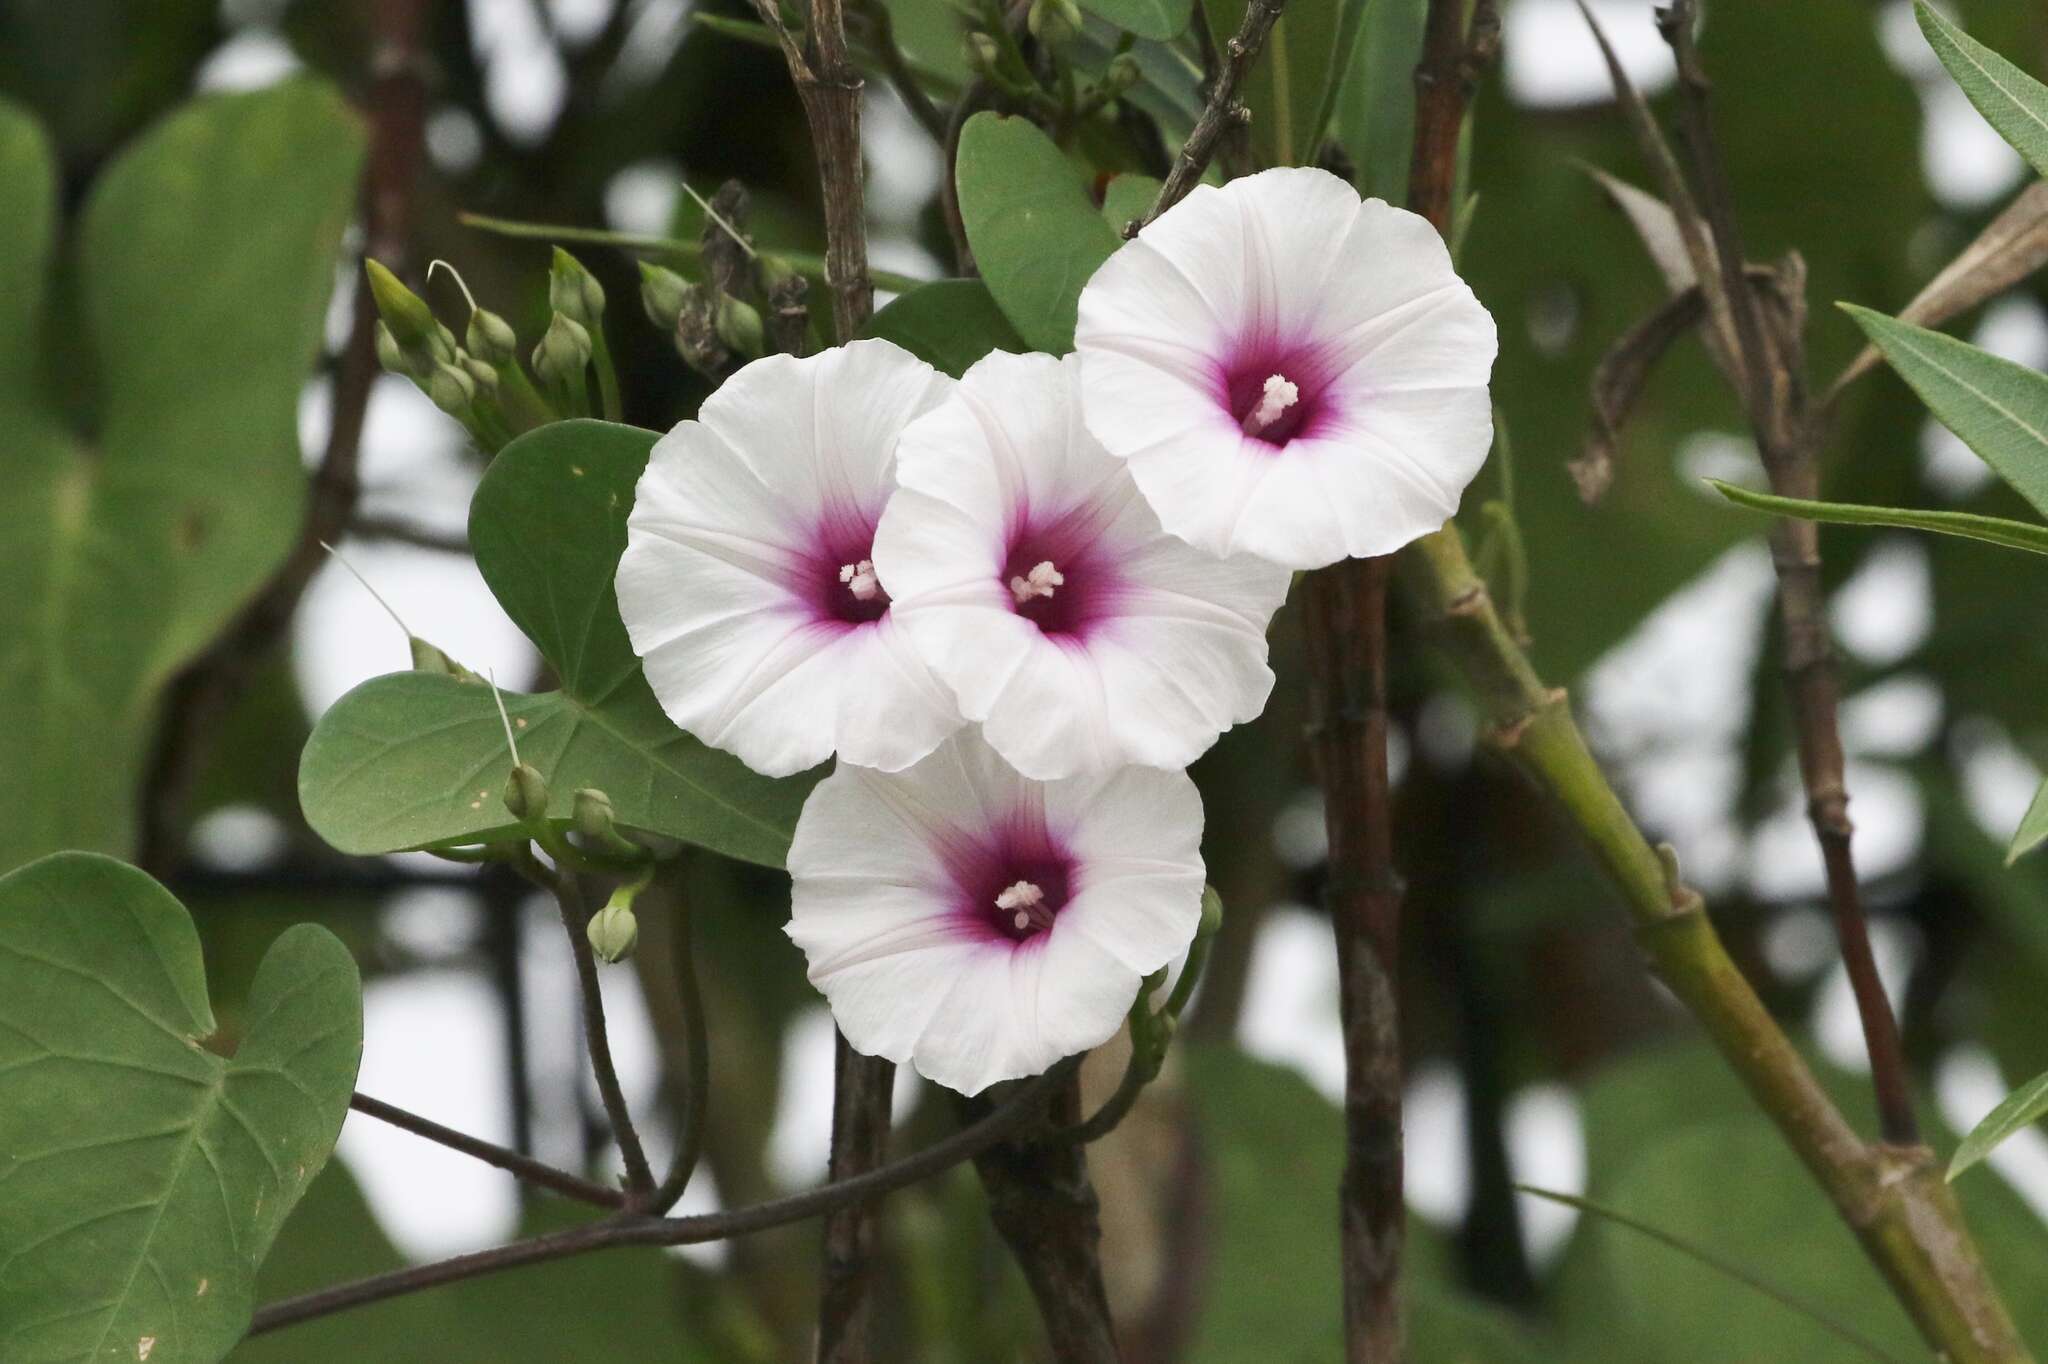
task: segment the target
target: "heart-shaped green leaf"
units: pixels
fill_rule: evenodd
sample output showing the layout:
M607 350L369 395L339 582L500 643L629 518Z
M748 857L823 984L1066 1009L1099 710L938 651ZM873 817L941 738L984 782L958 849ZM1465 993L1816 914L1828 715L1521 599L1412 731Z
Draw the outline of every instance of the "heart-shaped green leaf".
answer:
M51 855L0 879L0 1358L16 1364L125 1359L150 1364L207 1364L223 1357L248 1326L258 1268L284 1220L332 1151L349 1104L363 1043L360 986L350 954L327 930L304 924L279 936L255 977L235 1057L226 1060L200 1044L215 1032L197 932L184 908L145 873L93 853Z
M135 783L152 729L157 689L216 634L291 547L306 483L296 444L298 392L317 347L339 235L349 216L362 140L354 117L326 86L296 81L258 94L200 98L142 138L99 179L77 230L76 297L44 299L57 239L53 161L40 133L22 114L0 110L0 479L7 489L10 530L0 545L0 689L0 772L37 795L0 824L0 870L64 846L118 850L130 843ZM97 400L81 400L75 360L43 361L51 337L89 349Z
M577 788L594 787L608 794L620 823L763 865L780 866L811 778L771 780L685 734L668 721L646 684L619 616L613 581L637 484L656 434L596 420L550 424L515 441L494 460L472 503L469 533L479 568L501 605L536 645L562 684L559 692L503 695L521 753L550 783L550 817L566 828ZM515 832L501 794L511 765L496 705L488 686L439 674L401 673L373 679L345 695L317 723L301 758L300 798L309 822L322 837L344 852L366 854L489 841Z
M957 186L963 225L977 265L995 301L1030 348L1060 355L1072 349L1079 295L1088 280L1121 240L1091 201L1078 173L1057 146L1029 120L985 111L974 115L962 129L957 166Z
M953 279L930 282L900 296L876 313L862 334L890 340L940 370L956 378L993 349L1020 353L1029 349L1004 316L985 284L978 280Z
M1137 173L1121 173L1112 178L1104 190L1103 216L1119 237L1128 224L1143 217L1157 197L1162 184L1157 178Z

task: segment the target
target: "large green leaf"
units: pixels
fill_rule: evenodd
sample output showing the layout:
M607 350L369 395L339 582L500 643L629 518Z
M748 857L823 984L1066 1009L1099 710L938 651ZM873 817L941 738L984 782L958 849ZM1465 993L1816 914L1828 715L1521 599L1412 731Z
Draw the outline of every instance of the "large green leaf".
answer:
M1021 352L1030 349L1006 319L983 281L962 279L934 281L899 296L873 316L863 334L892 341L956 379L991 350Z
M494 460L472 503L469 536L481 572L504 609L537 646L561 683L561 691L503 696L524 758L550 783L550 817L566 828L577 788L603 789L623 824L766 865L780 866L810 780L765 778L674 728L648 689L618 613L613 581L638 480L656 436L650 432L592 420L550 424L515 441ZM363 854L484 841L514 832L501 792L511 764L494 698L486 685L438 674L401 673L372 679L339 700L315 726L300 767L300 801L314 830L342 851Z
M1843 306L1938 418L2038 510L2048 515L2048 377L1947 335L1847 304Z
M255 94L199 99L146 136L106 172L89 198L77 236L76 298L51 299L49 312L82 313L92 382L83 382L73 358L44 364L46 271L56 253L53 169L41 136L20 114L0 112L0 479L8 487L9 528L0 543L0 706L16 719L0 729L0 772L36 794L0 826L0 869L65 846L121 850L131 839L133 791L163 681L210 640L284 556L296 535L305 482L296 441L297 394L316 349L339 235L349 215L362 140L354 118L328 88L300 81Z
M1117 26L1141 37L1164 41L1175 38L1186 29L1192 12L1193 0L1080 0L1082 8Z
M333 1151L361 1059L362 1021L357 969L345 948L326 930L305 924L279 936L253 981L245 1027L231 1061L200 1045L216 1032L196 930L182 906L145 873L95 854L65 852L0 877L0 1357L12 1364L111 1359L183 1364L221 1359L247 1327L257 1270L284 1220Z
M1333 74L1341 74L1351 55L1341 50L1340 35L1359 0L1314 0L1285 7L1241 86L1241 98L1252 114L1251 135L1255 157L1264 166L1312 164L1326 129L1317 125L1329 108L1324 96ZM1244 0L1205 0L1204 8L1212 37L1220 51L1236 34L1247 7Z
M1121 241L1093 204L1075 168L1044 133L1026 119L984 111L969 119L961 134L957 167L957 187L963 226L988 289L1017 332L1032 349L1061 354L1071 350L1079 296L1089 278Z
M2048 555L2048 527L1997 517L1969 513L1855 505L1791 498L1758 492L1711 479L1707 483L1731 501L1747 508L1826 523L1904 528L1930 531Z
M1977 41L1923 0L1915 0L1915 11L1921 29L1944 66L1979 112L2038 172L2048 176L2048 89L1990 48Z

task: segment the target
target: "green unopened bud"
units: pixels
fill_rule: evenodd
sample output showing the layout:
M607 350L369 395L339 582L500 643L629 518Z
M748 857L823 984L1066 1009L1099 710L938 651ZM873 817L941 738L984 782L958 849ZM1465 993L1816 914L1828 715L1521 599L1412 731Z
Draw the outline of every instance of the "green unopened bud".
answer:
M472 380L478 394L487 397L495 395L500 381L496 367L477 356L466 353L459 353L458 364Z
M603 791L593 788L581 788L573 794L572 819L578 833L587 838L601 839L614 831L614 811L610 799Z
M637 919L629 902L621 904L616 893L614 899L588 921L586 935L594 953L607 963L617 963L631 954L637 944L638 930Z
M727 296L720 300L716 323L717 334L728 348L747 359L759 358L764 352L764 337L762 320L757 310L743 301Z
M755 265L759 286L763 295L771 295L791 281L802 277L789 260L780 256L764 252L756 258Z
M459 415L467 411L475 402L476 384L467 372L456 364L438 363L423 384L424 390L438 408L453 415Z
M1075 0L1032 0L1027 16L1027 26L1031 34L1047 47L1056 48L1063 47L1079 34L1082 28L1082 15Z
M967 35L964 48L965 59L970 68L983 77L994 77L1000 64L1001 49L995 40L986 33L974 32Z
M502 316L477 307L472 312L465 336L464 346L469 352L493 367L510 363L515 357L517 346L516 332Z
M1106 68L1101 84L1104 89L1113 94L1120 94L1135 87L1141 78L1142 72L1136 57L1133 53L1122 53L1113 57Z
M416 367L401 347L385 322L380 319L376 322L374 332L376 353L380 364L386 371L409 378L413 376Z
M1198 937L1210 937L1220 930L1224 913L1224 905L1220 895L1213 886L1204 885L1201 903L1201 915L1197 931Z
M400 347L409 354L433 349L439 325L425 301L404 285L390 270L374 259L365 259L364 266L378 312Z
M505 805L515 818L523 822L530 822L545 817L548 808L549 794L546 782L537 769L524 762L518 762L513 768L507 782L503 797Z
M653 325L665 332L674 327L683 307L690 286L687 280L673 270L643 262L640 266L641 280L641 299L645 313Z
M555 247L550 271L549 298L552 309L589 328L597 326L605 306L605 294L595 277L576 259L560 247Z
M444 675L459 675L463 670L443 651L431 643L417 636L408 635L408 640L413 670Z
M590 335L584 326L559 310L553 316L547 331L533 353L534 370L544 382L559 383L581 375L592 354Z

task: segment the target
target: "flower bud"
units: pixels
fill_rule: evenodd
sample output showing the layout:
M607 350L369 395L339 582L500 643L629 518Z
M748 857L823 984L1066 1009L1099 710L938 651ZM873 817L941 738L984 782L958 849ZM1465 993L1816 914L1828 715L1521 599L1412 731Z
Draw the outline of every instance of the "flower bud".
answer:
M408 635L408 640L413 670L444 675L463 676L467 674L452 658L432 643L417 636Z
M1101 82L1102 87L1111 94L1121 94L1135 87L1141 78L1142 72L1136 57L1133 53L1120 53L1113 57L1108 64Z
M519 762L512 768L503 796L505 805L515 818L523 822L531 822L545 817L549 803L549 792L546 782L537 769L524 762Z
M994 78L1001 60L1001 49L994 39L986 33L972 32L965 39L964 55L968 66L981 76Z
M462 415L473 405L476 394L476 384L470 375L458 365L444 362L436 365L424 383L424 390L438 408L453 415Z
M1048 47L1055 48L1063 47L1081 32L1083 19L1075 0L1032 0L1027 15L1027 26L1032 36Z
M605 306L605 293L595 277L576 259L560 247L555 247L550 271L549 292L550 305L556 312L567 316L587 329L597 327Z
M1197 931L1197 937L1211 937L1221 929L1224 913L1224 905L1219 894L1213 886L1204 884L1201 902L1201 915Z
M728 348L747 359L759 358L764 352L763 324L758 311L743 301L727 296L719 300L716 324L716 331L720 339Z
M537 375L546 383L561 383L581 374L591 358L592 348L590 336L586 328L563 312L558 311L553 316L547 331L533 353L533 364Z
M458 363L473 382L477 393L485 397L495 396L500 381L497 370L489 363L475 355L459 352Z
M629 900L622 904L616 893L611 901L590 919L586 927L586 935L594 953L607 963L617 963L631 954L637 943L638 929L637 920Z
M614 811L610 799L603 791L593 788L581 788L573 793L572 819L576 831L586 838L601 839L614 832Z
M644 311L654 326L665 331L673 328L683 307L689 284L682 276L672 270L642 262L639 266L642 280L641 297Z
M409 355L431 351L435 344L439 325L425 301L411 291L385 266L373 259L365 258L364 266L378 312L400 348Z
M380 318L375 324L374 330L376 354L380 364L386 371L410 378L414 373L414 364L402 349L386 323Z
M502 316L477 307L472 312L464 340L465 347L472 355L494 367L513 362L517 349L517 337L512 327Z

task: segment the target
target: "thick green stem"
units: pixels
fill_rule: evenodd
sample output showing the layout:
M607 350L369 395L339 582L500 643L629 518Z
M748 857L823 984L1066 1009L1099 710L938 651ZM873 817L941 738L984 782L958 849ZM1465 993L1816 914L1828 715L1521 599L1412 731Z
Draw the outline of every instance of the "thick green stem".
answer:
M1724 949L1698 896L1678 879L1674 860L1648 843L1595 761L1562 693L1545 685L1497 613L1455 527L1448 526L1405 549L1399 559L1400 585L1477 693L1491 723L1493 741L1557 801L1623 897L1653 968L1696 1019L1828 1195L1932 1347L1953 1364L2017 1364L2030 1359L1927 1146L1869 1146L1856 1135Z

